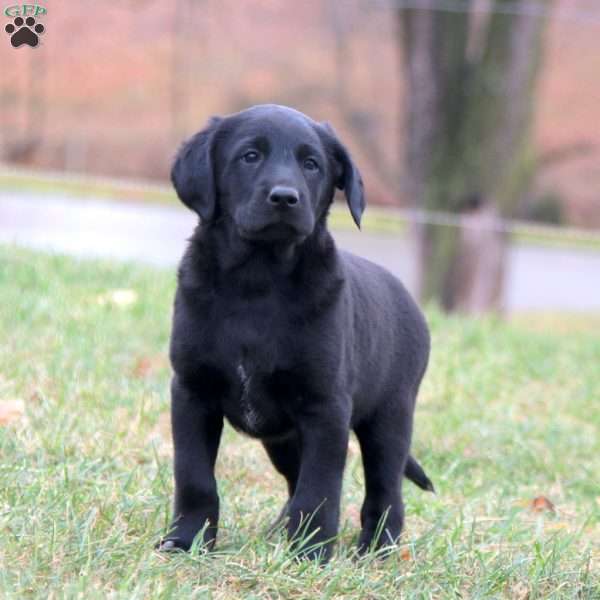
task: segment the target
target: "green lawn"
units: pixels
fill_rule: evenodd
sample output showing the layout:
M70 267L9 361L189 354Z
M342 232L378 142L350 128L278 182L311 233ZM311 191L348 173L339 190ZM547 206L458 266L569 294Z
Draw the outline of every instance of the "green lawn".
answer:
M107 263L79 261L0 246L0 598L321 598L570 598L600 598L600 318L529 316L507 321L449 318L428 310L433 336L433 357L418 403L414 452L436 484L436 497L406 483L407 521L401 546L390 559L353 559L352 549L358 530L362 475L356 441L351 442L344 489L342 524L337 556L325 567L290 559L282 539L265 540L262 533L284 502L284 487L257 443L227 429L217 465L223 512L217 553L160 555L152 547L169 521L172 486L167 349L175 273ZM539 499L534 510L533 499L544 496L556 507L552 512Z

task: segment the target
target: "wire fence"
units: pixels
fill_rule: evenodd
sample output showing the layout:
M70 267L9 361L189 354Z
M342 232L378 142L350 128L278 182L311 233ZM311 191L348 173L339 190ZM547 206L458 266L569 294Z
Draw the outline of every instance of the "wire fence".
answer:
M417 209L398 209L397 214L408 223L414 224L440 226L484 231L492 233L515 234L530 237L554 239L586 244L600 244L600 232L585 230L579 228L542 225L526 221L502 218L492 219L470 215L458 214L446 212Z

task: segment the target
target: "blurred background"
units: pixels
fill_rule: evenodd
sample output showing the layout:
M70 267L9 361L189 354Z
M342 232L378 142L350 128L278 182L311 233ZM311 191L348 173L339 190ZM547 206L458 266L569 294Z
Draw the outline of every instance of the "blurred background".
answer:
M354 232L342 205L331 214L337 242L396 271L422 300L436 302L447 311L600 310L600 4L595 0L308 0L294 3L275 0L204 0L81 2L39 2L48 12L36 18L46 27L37 47L13 47L4 28L14 18L5 12L0 49L0 241L170 265L175 263L194 224L194 216L179 207L167 181L172 157L181 140L202 127L208 117L267 102L286 104L332 124L353 155L364 176L369 207L363 233Z

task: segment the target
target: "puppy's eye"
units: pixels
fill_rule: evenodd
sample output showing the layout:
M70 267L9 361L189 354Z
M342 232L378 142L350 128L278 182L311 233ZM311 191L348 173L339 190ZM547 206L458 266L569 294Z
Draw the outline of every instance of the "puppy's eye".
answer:
M308 158L304 160L303 164L303 168L306 170L311 171L315 171L319 169L318 163L313 159L312 158Z
M257 151L253 150L251 150L246 152L246 153L242 155L241 160L246 163L256 163L260 159L260 155Z

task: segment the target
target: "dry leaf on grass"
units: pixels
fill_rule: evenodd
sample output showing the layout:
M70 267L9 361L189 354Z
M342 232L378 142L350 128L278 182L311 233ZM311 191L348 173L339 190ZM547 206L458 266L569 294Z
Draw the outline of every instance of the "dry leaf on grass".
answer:
M21 400L0 400L0 425L6 425L22 417L24 413L24 402Z
M104 294L98 296L97 300L100 305L112 304L121 308L127 307L135 303L138 299L138 295L136 291L131 289L113 289Z
M530 507L533 512L537 512L539 513L547 511L550 512L555 513L556 511L555 505L545 496L538 496L531 501Z
M154 356L142 356L137 359L133 367L132 372L135 377L141 379L154 375L168 364L165 356L161 355L156 355Z
M412 560L412 555L409 548L407 547L402 547L400 551L400 556L401 560L406 561L408 561Z

